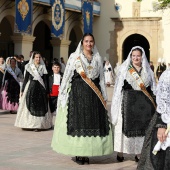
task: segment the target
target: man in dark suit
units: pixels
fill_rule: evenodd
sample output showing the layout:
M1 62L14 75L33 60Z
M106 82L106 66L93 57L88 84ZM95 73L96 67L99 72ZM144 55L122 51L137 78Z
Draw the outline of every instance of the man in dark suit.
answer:
M54 62L52 66L53 74L49 76L49 92L50 90L49 99L49 104L51 112L52 113L54 113L56 111L57 105L57 101L58 97L59 89L61 82L63 74L60 72L61 68L61 64L58 62Z

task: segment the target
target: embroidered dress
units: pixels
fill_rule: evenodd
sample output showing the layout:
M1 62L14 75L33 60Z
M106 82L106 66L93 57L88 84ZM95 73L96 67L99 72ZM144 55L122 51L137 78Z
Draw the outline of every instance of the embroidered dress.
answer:
M156 93L156 97L157 109L151 121L147 130L145 139L144 143L140 160L138 165L137 170L169 170L170 168L170 141L168 136L167 138L158 149L156 154L153 154L153 150L158 141L157 134L158 128L165 128L165 129L169 128L170 122L170 73L170 69L169 69L162 73L162 74L159 80Z
M47 72L44 64L41 60L41 63L37 69L34 64L30 60L29 64L26 66L25 75L23 86L22 90L23 94L20 100L20 103L16 119L15 124L16 127L32 129L48 129L52 127L52 117L51 113L49 109L47 94L48 94L47 81Z
M21 82L23 81L23 77L22 73L20 69L16 67L15 67L14 71L10 66L6 69L3 80L2 99L2 109L5 110L13 111L17 111L19 103L19 98Z
M60 89L58 101L57 114L52 142L52 147L56 152L66 154L64 155L85 156L99 156L113 154L112 133L107 111L103 105L99 98L89 85L84 81L78 72L79 68L77 68L76 61L79 56L86 75L98 88L102 93L105 101L107 98L104 81L103 63L97 51L93 53L94 55L90 64L80 50L80 43L75 53L71 54L71 55L68 61Z
M114 131L114 151L119 152L130 154L140 154L144 141L145 131L155 111L155 109L152 103L146 95L142 92L140 87L134 78L129 71L128 71L131 65L131 59L130 57L131 51L126 61L121 65L118 72L114 90L111 108L111 112L112 122L115 126ZM142 58L142 70L139 72L135 70L138 75L141 79L150 95L153 96L153 92L156 84L153 73L146 58L143 48L137 46L132 49L138 48L142 49L143 53Z

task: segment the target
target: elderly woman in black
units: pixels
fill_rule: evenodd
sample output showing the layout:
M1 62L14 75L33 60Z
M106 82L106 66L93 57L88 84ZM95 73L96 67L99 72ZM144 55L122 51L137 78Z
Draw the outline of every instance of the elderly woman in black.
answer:
M4 74L2 86L2 109L4 110L8 110L12 113L16 113L18 109L19 101L19 96L22 84L23 78L22 72L21 71L17 66L16 60L14 58L10 58L9 61L9 65L6 69Z

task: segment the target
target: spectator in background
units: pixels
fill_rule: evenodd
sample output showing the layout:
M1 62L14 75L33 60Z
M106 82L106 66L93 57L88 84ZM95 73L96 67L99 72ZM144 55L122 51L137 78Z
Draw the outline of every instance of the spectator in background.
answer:
M1 55L0 57L0 90L1 88L2 82L5 71L6 65L3 57Z
M61 68L61 72L64 73L66 65L64 61L63 57L60 58Z
M63 57L59 58L61 59L61 63L63 63L66 67L66 64Z
M61 64L58 62L53 62L52 68L53 72L49 77L49 93L50 91L49 98L49 104L51 112L51 113L55 114L55 113L57 106L57 101L58 97L59 89L61 82L63 74L61 73L60 72L61 68Z
M167 69L170 69L170 63L168 63Z
M53 58L53 62L59 62L57 58Z
M160 58L158 61L158 66L156 71L156 75L159 81L159 78L163 72L165 68L163 66L161 63Z
M162 61L161 65L162 63L163 73L166 69L166 63L164 58L163 57Z
M2 96L2 109L4 110L8 110L12 113L16 113L17 109L18 109L19 101L19 97L21 86L22 88L23 76L21 71L17 66L17 60L16 62L15 58L10 58L10 64L7 68L5 72L2 85L3 89Z
M105 63L104 68L105 82L106 85L109 86L114 84L114 76L112 67L109 61L107 60Z
M21 55L19 55L20 61L20 69L22 72L23 73L24 73L26 62L25 60L24 62L24 57L21 53Z
M150 61L150 67L153 72L154 72L154 66L152 61Z

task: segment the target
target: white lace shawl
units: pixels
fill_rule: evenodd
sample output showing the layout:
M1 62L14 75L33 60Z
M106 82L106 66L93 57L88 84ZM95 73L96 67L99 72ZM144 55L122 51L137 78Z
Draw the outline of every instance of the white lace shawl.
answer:
M47 72L45 64L41 56L40 63L40 64L38 68L37 69L37 70L41 77L43 74L48 74L48 72ZM35 53L32 53L32 55L30 59L28 64L25 65L24 77L27 70L34 78L34 76L33 72L30 66L33 64L34 64L33 54Z
M141 49L143 53L142 56L142 68L144 73L142 74L145 74L145 78L148 80L151 87L151 89L154 93L155 94L156 87L156 83L153 71L151 69L146 57L145 52L143 48L139 46L136 46L132 48L127 58L119 67L115 83L115 85L112 99L111 110L111 121L113 125L116 125L118 120L118 117L120 113L119 111L121 106L122 98L122 88L124 84L124 80L126 79L129 66L131 62L131 54L134 49L139 48ZM133 88L133 83L131 83L131 84Z
M157 112L161 114L162 121L165 123L169 124L170 122L170 69L167 69L167 70L163 72L160 78L157 86L156 97L157 108Z
M61 85L59 90L58 105L62 104L62 107L64 107L66 106L69 92L67 91L68 89L71 85L71 83L70 83L74 74L75 66L75 62L78 56L79 58L79 55L82 61L82 64L86 73L88 77L88 75L86 67L87 62L82 53L81 48L81 41L78 46L76 51L70 55L69 59L68 59L67 63L63 77ZM104 81L104 74L103 65L103 61L101 57L98 52L97 48L95 47L93 51L93 58L92 62L94 69L92 75L93 73L93 77L90 78L94 79L100 76L100 85L102 94L105 100L107 100L107 96Z
M23 80L23 75L21 71L18 67L16 67L14 72L16 76L17 80L14 78L19 84L21 88ZM8 80L5 80L6 71L7 72L9 72L9 74L12 74L8 71L11 69L13 69L9 66L7 66L7 69L6 67L5 72L3 77L2 84L4 84L5 85L7 81Z

